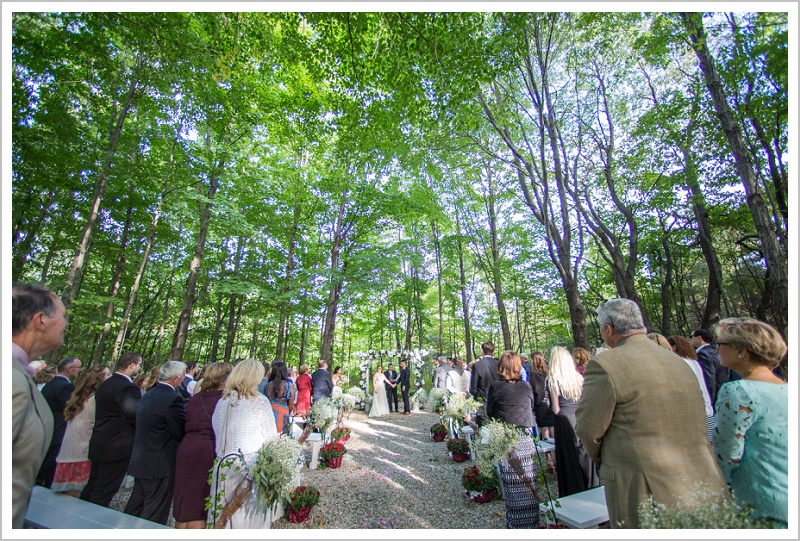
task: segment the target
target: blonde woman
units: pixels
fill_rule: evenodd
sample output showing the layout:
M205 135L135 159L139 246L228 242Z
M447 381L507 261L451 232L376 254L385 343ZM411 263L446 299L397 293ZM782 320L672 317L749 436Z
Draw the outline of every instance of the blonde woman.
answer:
M217 506L209 509L209 521L213 523L219 517L223 506L230 502L238 485L242 480L247 467L251 466L259 450L267 442L278 437L275 420L269 400L256 389L265 374L264 366L255 360L245 360L236 365L226 382L222 397L217 404L212 417L212 425L214 429L217 459L231 464L220 468L216 462L212 471L211 502L215 502L219 493L223 493ZM251 494L242 506L233 515L225 527L237 529L257 529L270 528L273 517L272 509L265 514L258 508L255 496ZM244 464L235 455L240 452L244 456ZM282 513L274 513L278 519Z
M576 418L576 409L582 393L584 380L582 375L577 371L572 356L565 348L556 346L551 351L550 368L547 379L551 407L555 415L554 432L556 447L556 456L559 497L563 497L595 487L599 486L599 479L596 466L586 453L582 444L575 434Z

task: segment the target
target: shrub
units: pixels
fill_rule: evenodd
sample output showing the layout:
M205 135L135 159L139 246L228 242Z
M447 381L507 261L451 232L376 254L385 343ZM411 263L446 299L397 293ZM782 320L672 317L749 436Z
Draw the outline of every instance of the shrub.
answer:
M447 432L447 427L443 424L439 422L438 422L431 426L430 431L432 435L435 434L442 434Z

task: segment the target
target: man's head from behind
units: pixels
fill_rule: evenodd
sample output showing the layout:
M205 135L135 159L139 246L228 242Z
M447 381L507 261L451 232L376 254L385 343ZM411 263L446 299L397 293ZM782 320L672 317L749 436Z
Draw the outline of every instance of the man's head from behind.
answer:
M634 301L622 298L614 298L600 304L597 309L597 319L601 334L606 344L612 348L625 338L634 334L646 334L640 309Z
M704 345L708 344L712 342L713 338L711 334L708 330L700 328L692 332L690 336L691 342L693 347L697 348Z
M481 348L484 356L489 356L493 355L495 349L495 345L492 342L488 341L481 344Z
M142 362L142 358L139 354L132 352L124 352L117 362L115 371L121 373L125 374L131 377L137 373L140 370Z

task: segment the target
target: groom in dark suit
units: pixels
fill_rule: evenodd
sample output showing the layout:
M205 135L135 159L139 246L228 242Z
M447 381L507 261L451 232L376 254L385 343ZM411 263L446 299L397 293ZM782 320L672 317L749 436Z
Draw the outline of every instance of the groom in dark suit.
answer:
M385 377L386 379L385 384L389 405L390 412L399 412L398 403L397 387L398 373L393 368L393 364L389 362ZM392 410L392 404L394 404L394 410Z
M400 375L399 379L400 383L404 406L404 414L409 416L410 412L409 396L410 386L410 371L407 367L407 362L404 360L400 360Z
M186 364L178 361L168 361L161 367L158 383L144 394L137 409L135 438L128 471L134 478L133 490L125 508L125 513L166 525L168 520L172 502L177 450L185 431L185 401L178 389L185 376Z

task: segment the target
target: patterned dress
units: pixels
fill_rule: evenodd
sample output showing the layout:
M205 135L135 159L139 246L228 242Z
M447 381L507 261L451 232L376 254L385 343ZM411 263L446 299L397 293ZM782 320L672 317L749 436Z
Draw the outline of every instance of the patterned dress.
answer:
M716 404L716 425L713 441L714 450L719 466L731 488L735 500L740 506L753 505L753 518L771 519L776 527L786 528L788 521L788 385L748 380L743 380L726 383L719 391Z
M500 466L500 476L505 497L507 529L539 528L539 503L522 480L507 461L501 461ZM516 454L519 458L526 475L536 488L536 471L532 457L535 452L534 443L531 437L522 435L516 449Z

